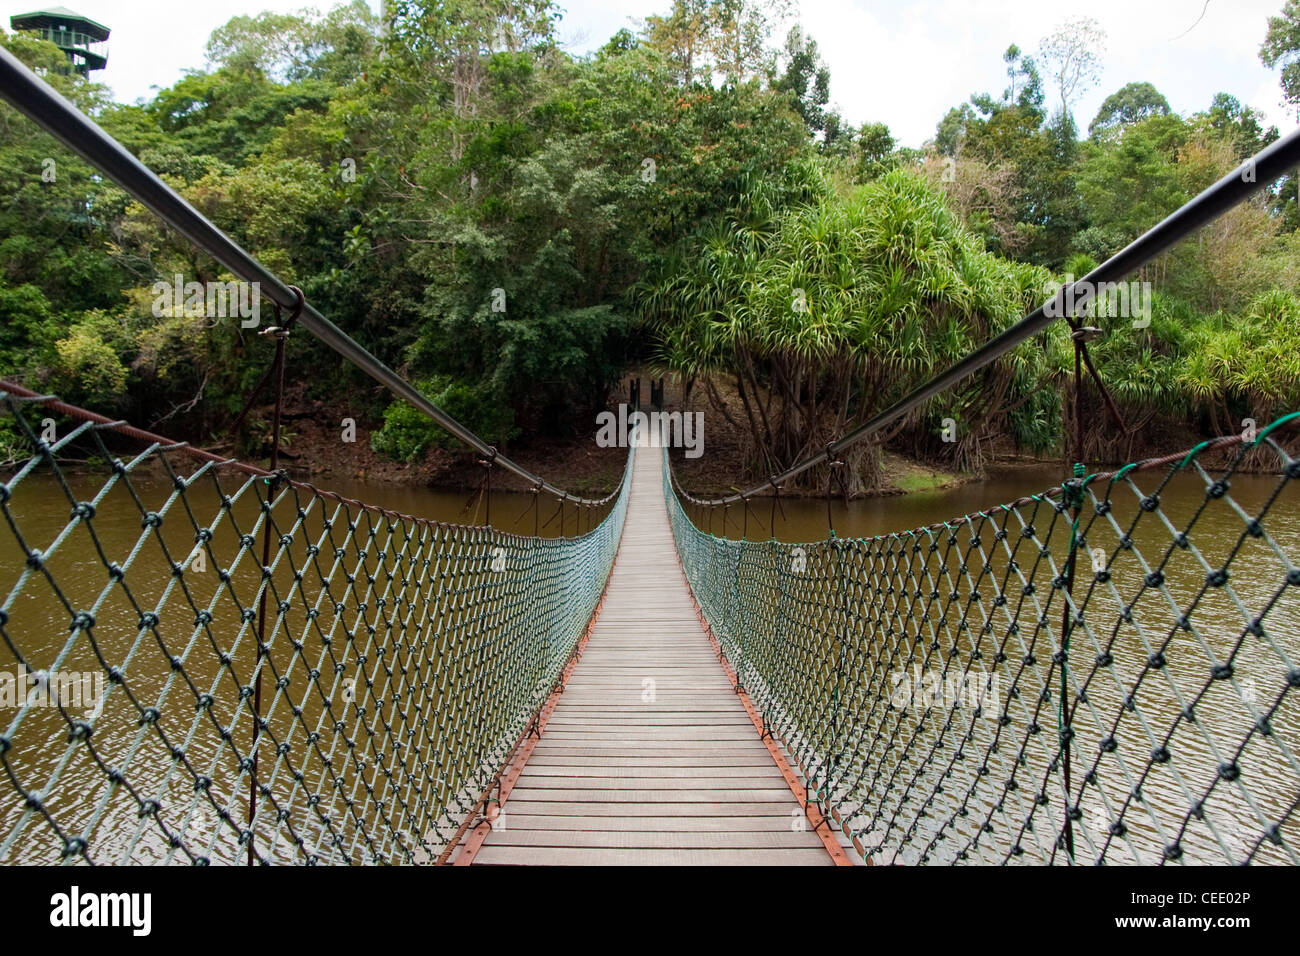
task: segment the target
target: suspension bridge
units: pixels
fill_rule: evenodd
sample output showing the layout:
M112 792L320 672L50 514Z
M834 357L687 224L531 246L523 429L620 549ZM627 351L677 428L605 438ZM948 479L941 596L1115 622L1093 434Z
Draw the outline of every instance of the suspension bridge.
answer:
M496 814L483 829L481 849L470 843L464 862L520 864L751 864L814 865L831 863L828 847L808 826L800 788L783 759L768 752L750 715L711 646L677 561L662 489L660 458L646 448L633 465L626 523L603 605L585 649L531 754L503 788ZM833 841L829 849L845 861L844 852Z
M1106 473L1075 472L1041 493L910 531L791 544L726 537L727 508L747 517L758 497L817 467L833 475L838 455L1044 329L1062 309L1040 309L815 454L743 492L705 501L682 489L654 435L637 434L620 485L603 499L575 496L513 462L420 394L217 229L103 131L0 49L0 94L276 305L275 358L263 384L276 408L267 468L212 454L9 382L0 383L0 409L30 451L0 482L0 660L10 668L0 685L0 861L57 863L513 864L1296 863L1300 770L1296 460L1285 447L1298 416ZM392 512L297 481L277 461L288 337L305 331L463 440L488 466L523 478L535 501L587 510L588 528L572 537L523 536ZM1300 136L1293 133L1220 181L1079 282L1116 280L1300 163ZM1244 498L1232 485L1248 456L1269 457L1270 492ZM1195 490L1196 508L1172 509L1161 500L1174 485ZM1085 328L1075 327L1076 384L1088 366ZM1227 469L1204 466L1208 451L1228 456Z

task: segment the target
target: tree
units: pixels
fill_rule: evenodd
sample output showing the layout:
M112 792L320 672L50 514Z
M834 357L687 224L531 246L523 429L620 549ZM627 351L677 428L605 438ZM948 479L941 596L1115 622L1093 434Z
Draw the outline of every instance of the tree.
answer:
M1010 86L1003 92L1003 103L1010 105L1019 105L1036 109L1041 108L1042 100L1041 79L1034 59L1023 55L1017 44L1011 44L1003 55Z
M779 53L767 42L788 9L782 0L679 0L639 31L619 30L592 56L570 57L556 43L557 6L546 0L394 0L378 18L362 0L327 11L233 17L211 36L207 64L140 105L111 104L104 88L73 72L56 46L27 34L0 40L261 261L297 285L342 328L491 440L582 429L629 362L652 359L652 348L713 401L710 375L732 376L756 447L787 463L1042 302L1046 265L1081 273L1277 137L1260 115L1226 92L1185 120L1147 83L1131 83L1109 97L1081 143L1069 107L1094 76L1100 35L1085 23L1063 28L1032 58L1010 43L1001 57L1005 89L973 96L941 119L931 153L900 149L883 123L849 124L830 107L830 76L812 40L795 28ZM156 313L149 287L160 278L223 282L232 276L17 112L0 104L0 164L12 175L11 201L0 207L0 372L201 441L230 419L270 361L250 330L198 316ZM1300 290L1300 217L1293 175L1144 267L1160 289L1151 333L1109 336L1093 356L1139 424L1157 414L1222 423L1251 403L1292 403L1295 301L1266 297ZM976 467L991 428L1030 448L1047 448L1060 433L1058 378L1069 365L1069 343L1055 331L932 404L887 438L924 456ZM445 440L413 409L393 404L309 336L292 340L308 400L340 401L383 426L374 445L404 459ZM1283 22L1266 42L1288 79L1296 45ZM874 483L878 462L868 447L852 460L862 487ZM956 446L935 441L933 425L944 415L962 423ZM1044 79L1061 107L1045 111Z
M707 56L711 0L674 0L672 9L667 16L652 15L645 18L642 34L645 44L665 54L673 65L680 85L686 86L707 78L709 67Z
M627 28L620 28L599 51L599 56L603 58L613 56L618 56L636 49L640 42L635 34Z
M880 170L890 155L895 152L896 142L885 123L865 123L858 132L855 144L860 163L865 170Z
M942 191L953 209L972 232L982 237L987 248L1008 255L1019 252L1026 238L1025 234L1016 228L1014 190L1015 169L1008 165L995 167L971 154L955 157L945 157L936 152L925 157L921 170L933 187Z
M74 314L89 310L111 308L121 302L119 289L131 283L130 273L105 253L128 201L126 194L57 142L52 136L5 103L0 103L0 165L9 172L10 186L0 210L0 282L12 291L22 290L21 301L39 300L43 306L30 312L50 319L30 325L0 308L0 325L15 324L0 339L0 357L11 350L30 349L28 357L49 357L50 334L63 331ZM0 44L40 75L61 94L92 117L104 115L105 88L67 69L67 58L53 43L20 33L0 35ZM9 336L23 326L29 330L20 338Z
M236 167L266 147L288 116L299 110L324 111L334 90L325 81L306 79L285 86L270 80L256 71L242 72L232 67L223 67L214 73L191 72L170 88L161 91L146 108L163 131L170 134L173 141L187 146L191 153L215 157Z
M935 147L940 154L949 157L957 155L965 139L969 127L976 119L976 114L968 103L963 103L950 109L937 126L935 141Z
M851 151L857 132L852 125L844 121L843 117L836 111L830 110L825 114L824 129L819 147L822 153L829 156L847 157Z
M646 44L664 53L676 68L680 84L710 83L713 74L720 74L726 83L733 85L748 80L768 77L776 66L769 44L772 34L788 18L791 0L674 0L672 9L667 16L652 15L645 18L642 36Z
M715 69L723 75L728 83L733 84L770 74L773 68L773 58L768 48L771 35L788 19L792 0L712 0L710 7L710 31Z
M347 82L359 75L366 60L376 49L381 23L364 0L351 0L332 9L322 17L311 9L298 14L261 13L255 16L235 16L211 33L205 52L209 64L218 68L226 67L237 73L253 74L288 83L309 78L327 79L336 84Z
M734 379L754 448L751 466L757 474L773 474L843 433L846 425L878 410L1036 306L1047 272L1010 263L988 254L948 208L940 195L911 170L896 169L843 195L833 190L820 164L789 168L786 176L799 177L808 197L784 209L774 208L762 187L752 191L726 216L707 224L645 288L642 304L658 326L664 363L686 378L719 374ZM1046 366L1040 342L988 368L973 381L877 439L881 443L918 424L927 435L945 414L961 421L963 434L953 451L958 467L979 467L985 430L1028 404ZM879 444L870 441L845 452L850 490L875 487L880 481ZM803 478L813 487L824 484L825 474Z
M463 127L476 117L484 88L489 79L489 67L497 53L537 55L554 44L554 29L560 13L553 0L506 0L486 5L478 0L392 0L386 44L400 64L393 77L421 88L432 79L438 104L446 107L451 115L444 129L453 161L461 159L469 134Z
M1082 18L1061 25L1041 42L1040 54L1048 74L1055 81L1059 94L1062 115L1068 114L1070 105L1075 98L1095 85L1101 74L1101 54L1104 49L1107 34L1093 18Z
M1300 0L1287 0L1280 15L1269 17L1266 36L1260 47L1259 55L1263 64L1270 68L1282 67L1280 79L1284 103L1295 108L1300 116Z
M1214 96L1210 108L1204 115L1210 129L1231 143L1238 161L1252 156L1277 139L1278 131L1274 125L1267 128L1262 125L1263 115L1257 110L1242 105L1238 99L1221 91Z
M1164 96L1149 82L1131 82L1106 98L1095 117L1089 125L1089 135L1096 138L1110 131L1155 115L1169 115L1170 107Z
M821 60L818 54L816 41L805 36L801 28L796 26L788 32L783 57L786 63L784 72L774 85L775 89L790 96L794 108L803 119L811 134L823 133L827 127L826 105L830 95L830 70Z
M768 179L793 157L812 149L807 130L787 94L752 81L718 87L699 81L682 87L682 61L648 41L575 63L544 44L518 53L481 51L473 112L455 121L454 109L435 112L416 94L396 122L412 137L384 204L394 210L403 284L413 284L414 338L403 356L412 375L465 398L471 426L538 433L573 432L600 406L636 348L635 313L624 296L654 261L701 220L716 216L747 183ZM404 88L445 90L445 76L456 64L444 62L439 73L402 64ZM446 131L453 121L462 141L458 155L447 148ZM409 441L381 437L379 447L410 450ZM489 409L510 410L510 421L487 416ZM389 421L405 434L405 418L394 412ZM471 387L472 397L454 389L461 383Z
M1078 170L1078 186L1094 230L1103 231L1113 237L1107 244L1110 248L1076 248L1100 260L1108 256L1169 214L1188 198L1185 183L1178 174L1178 152L1187 141L1190 131L1187 123L1177 114L1152 116L1125 126L1114 142L1085 143Z
M1006 254L1015 251L1026 260L1045 265L1058 266L1069 252L1069 240L1082 226L1082 213L1072 175L1076 146L1073 122L1068 114L1061 114L1050 124L1045 123L1042 83L1035 60L1023 56L1013 43L1002 57L1014 81L999 97L986 93L972 95L969 102L951 110L939 125L935 146L940 155L954 159L967 155L992 170L1010 169L1016 187L1005 195L1012 208L972 224L988 239L991 249ZM1008 236L1000 224L1015 222L1015 233Z
M1195 117L1196 121L1205 123L1213 133L1230 143L1236 160L1241 161L1255 155L1278 138L1279 132L1275 125L1263 126L1263 114L1252 108L1243 106L1238 99L1222 92L1215 95L1208 111ZM1296 198L1300 190L1300 176L1293 170L1269 188L1271 211L1281 222L1283 231L1291 232L1300 229L1300 206Z
M273 78L282 81L301 79L307 75L308 48L310 44L308 21L302 16L264 12L255 16L236 16L211 33L205 52L208 62L217 67L228 67L237 72Z

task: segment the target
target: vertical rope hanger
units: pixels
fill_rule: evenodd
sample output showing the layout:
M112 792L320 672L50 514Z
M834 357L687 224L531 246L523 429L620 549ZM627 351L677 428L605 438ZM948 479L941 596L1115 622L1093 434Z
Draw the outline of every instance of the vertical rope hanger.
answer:
M290 286L296 297L295 308L286 321L280 325L281 307L275 304L276 325L261 331L258 335L274 337L275 349L271 375L275 385L269 469L273 474L265 480L268 487L263 507L264 515L262 550L263 579L258 603L257 620L258 646L255 668L249 793L248 821L250 833L247 854L248 866L254 865L256 860L254 829L257 807L258 781L258 746L262 720L261 712L263 663L267 654L266 630L266 609L268 592L271 585L269 569L271 545L272 508L280 486L287 477L280 467L280 444L284 397L285 363L286 342L291 329L301 315L305 304L305 296L298 286ZM266 381L265 377L253 391L259 390ZM247 404L241 416L249 410Z
M1097 387L1109 415L1122 434L1128 434L1128 428L1088 354L1086 342L1101 335L1103 330L1094 326L1084 326L1074 316L1067 316L1074 350L1073 415L1073 458L1072 477L1062 484L1062 502L1071 515L1070 535L1063 577L1063 599L1061 625L1060 701L1058 707L1058 736L1065 800L1061 844L1072 861L1075 857L1074 808L1070 805L1073 771L1072 764L1073 714L1069 699L1069 652L1074 623L1071 608L1079 549L1087 546L1078 532L1083 502L1082 480L1086 473L1085 459L1084 400L1083 379L1085 370L1089 373Z

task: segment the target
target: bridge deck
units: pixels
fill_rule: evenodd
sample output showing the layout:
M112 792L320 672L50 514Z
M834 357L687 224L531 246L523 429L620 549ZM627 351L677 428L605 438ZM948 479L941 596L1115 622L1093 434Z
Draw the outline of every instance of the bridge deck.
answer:
M587 646L533 752L503 806L505 826L499 819L473 859L476 864L746 864L829 865L831 858L817 835L796 825L803 816L798 803L731 686L696 615L676 557L661 487L660 455L657 449L640 449L637 456L625 529L603 608Z

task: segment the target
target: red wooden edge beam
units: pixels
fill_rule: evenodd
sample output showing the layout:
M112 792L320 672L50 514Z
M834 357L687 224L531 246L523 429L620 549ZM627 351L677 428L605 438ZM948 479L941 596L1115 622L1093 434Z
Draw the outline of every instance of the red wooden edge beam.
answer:
M717 652L720 662L758 733L762 741L800 806L804 807L807 818L836 866L854 866L831 831L832 824L815 804L808 800L806 789L779 746L770 734L765 734L763 720L748 693L740 686L736 673L724 656L721 646L715 637L690 587L690 583L682 567L683 577L692 596L692 603L706 635ZM854 846L861 851L861 845L854 839ZM871 865L871 860L867 859L867 865Z
M608 578L605 587L588 623L585 632L563 670L555 688L541 708L534 724L524 732L521 742L517 744L498 782L498 802L494 808L483 804L483 818L470 831L452 865L457 866L470 866L493 828L493 822L502 811L510 794L527 764L557 705L560 697L592 634L606 598L608 587Z

